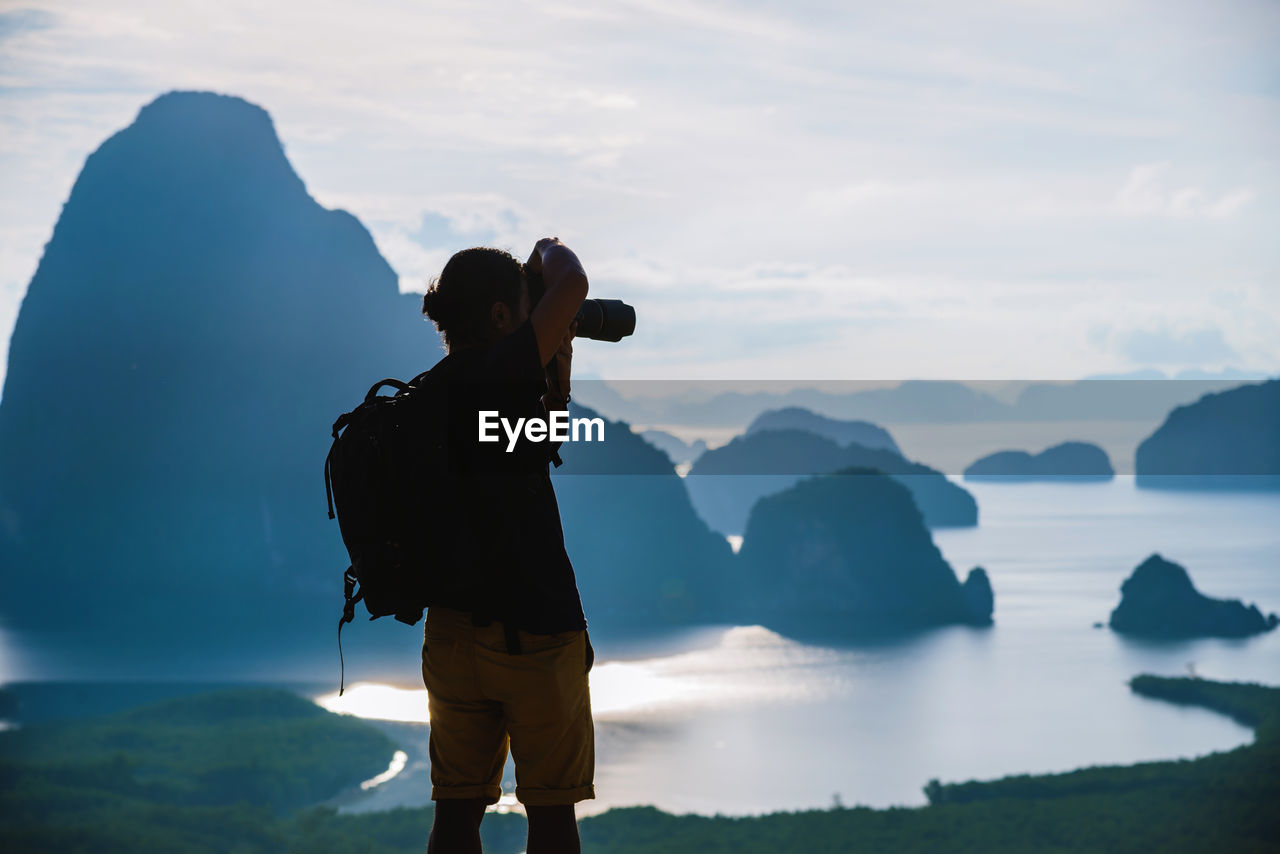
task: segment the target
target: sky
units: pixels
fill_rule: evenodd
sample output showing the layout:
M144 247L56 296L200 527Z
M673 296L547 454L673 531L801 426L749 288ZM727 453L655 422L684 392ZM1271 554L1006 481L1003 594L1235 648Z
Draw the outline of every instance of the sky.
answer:
M537 238L556 234L579 253L596 296L623 298L638 308L637 335L619 344L579 342L574 371L612 379L1066 379L1141 369L1280 372L1280 28L1280 3L1225 0L1043 0L1039 2L708 2L704 0L621 0L609 3L220 1L0 2L0 336L7 342L28 283L84 159L156 96L177 88L238 95L268 110L295 169L321 205L349 210L367 226L406 290L422 291L454 250L494 244L525 258Z

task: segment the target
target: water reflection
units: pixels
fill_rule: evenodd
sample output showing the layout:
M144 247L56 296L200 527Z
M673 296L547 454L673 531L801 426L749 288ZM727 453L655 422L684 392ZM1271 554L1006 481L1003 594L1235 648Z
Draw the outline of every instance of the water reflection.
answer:
M404 769L408 759L408 754L401 750L396 750L387 770L380 774L361 783L359 788L363 791L368 791L396 777Z
M407 689L383 684L362 682L353 684L340 696L335 692L314 698L315 702L331 712L354 715L362 718L417 723L428 723L428 715L425 689Z
M798 644L758 625L726 629L714 646L655 659L597 662L590 675L592 711L598 720L649 713L782 700L816 699L836 693L845 683L832 667L853 654ZM362 682L352 684L340 698L336 692L316 697L314 701L328 710L368 719L429 723L426 689L407 689L383 684Z

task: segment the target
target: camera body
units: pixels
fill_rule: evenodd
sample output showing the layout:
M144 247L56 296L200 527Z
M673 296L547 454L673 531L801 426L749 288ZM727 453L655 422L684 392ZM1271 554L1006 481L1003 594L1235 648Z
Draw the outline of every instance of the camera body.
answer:
M576 316L577 326L575 337L603 341L616 342L634 333L636 319L635 308L620 300L586 298ZM545 291L545 285L540 272L526 271L531 309L538 303Z

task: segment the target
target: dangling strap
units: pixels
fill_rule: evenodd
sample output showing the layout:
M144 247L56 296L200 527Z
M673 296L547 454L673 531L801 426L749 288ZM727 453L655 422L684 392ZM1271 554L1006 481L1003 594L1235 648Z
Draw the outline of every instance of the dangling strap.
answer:
M325 483L328 506L328 519L335 519L335 514L333 504L331 481L331 461L334 449L337 444L337 440L341 431L349 422L353 413L344 413L333 423L331 435L334 441L326 458L324 468Z
M345 677L345 669L341 644L341 633L343 625L354 620L355 605L363 598L363 591L353 595L355 586L357 580L352 567L350 565L344 574L344 605L343 614L338 625L338 642L340 657L340 689L339 696L343 696Z
M326 457L324 469L325 483L326 493L328 505L328 519L335 519L331 482L331 461L333 449L332 446L329 453Z
M344 624L349 621L345 617L340 620L338 627L338 645L340 657L340 689L339 696L341 697L344 691L345 669L341 643L341 631Z

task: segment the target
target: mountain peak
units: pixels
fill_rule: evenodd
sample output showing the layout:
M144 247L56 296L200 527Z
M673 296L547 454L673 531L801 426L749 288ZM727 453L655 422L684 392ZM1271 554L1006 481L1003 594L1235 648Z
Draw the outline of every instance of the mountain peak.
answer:
M289 162L268 112L239 97L203 91L172 91L159 96L141 108L133 123L111 136L88 159L67 203L74 208L83 201L92 207L113 206L132 218L158 215L166 219L196 207L223 204L235 208L234 215L259 219L280 216L280 205L293 209L310 201L303 184Z
M173 125L188 122L194 117L216 116L223 120L238 116L260 122L274 138L275 133L270 116L265 109L238 96L198 90L173 90L159 96L141 108L133 124L145 126L153 123Z
M269 617L257 623L265 632L284 602L312 596L308 620L332 588L317 571L342 556L319 479L335 416L350 409L382 376L412 377L439 359L438 337L422 319L418 297L400 295L397 278L358 219L318 205L288 162L268 112L244 99L207 92L169 92L143 106L134 121L98 146L80 172L28 288L14 327L0 417L0 567L31 567L6 602L2 617L37 626L64 625L59 613L74 612L81 639L101 636L107 624L130 625L122 644L168 643L201 615L238 613L244 626L256 607Z

